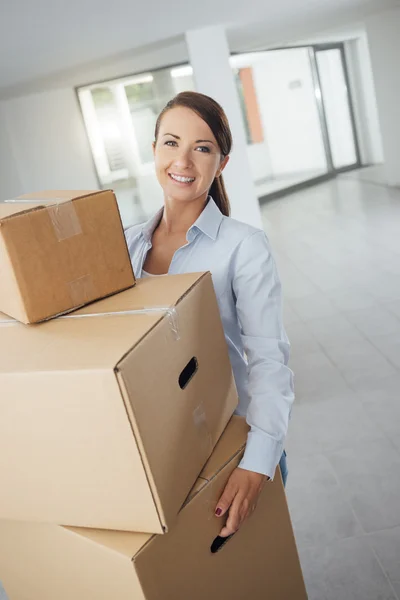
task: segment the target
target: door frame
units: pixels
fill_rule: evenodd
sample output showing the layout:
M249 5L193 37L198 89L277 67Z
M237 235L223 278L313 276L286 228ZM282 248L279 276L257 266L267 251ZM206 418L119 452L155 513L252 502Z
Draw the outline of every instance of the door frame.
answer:
M313 74L314 84L321 125L327 157L329 171L335 173L341 173L362 167L362 163L353 100L348 70L345 53L344 44L339 42L338 43L322 44L313 45L309 48L310 56L310 62ZM328 129L326 112L317 58L317 53L330 50L339 50L341 61L345 81L347 98L348 102L351 126L356 158L355 163L338 168L334 167Z

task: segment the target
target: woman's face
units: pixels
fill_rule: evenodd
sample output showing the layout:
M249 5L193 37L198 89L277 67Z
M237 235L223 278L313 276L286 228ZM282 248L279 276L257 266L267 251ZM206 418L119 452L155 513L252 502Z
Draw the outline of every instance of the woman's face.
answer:
M183 107L176 107L167 111L164 115L161 122L157 140L154 145L155 166L158 180L163 189L165 197L180 201L189 201L207 197L208 192L215 177L220 174L228 161L228 157L222 158L221 151L213 134L206 122L190 109Z

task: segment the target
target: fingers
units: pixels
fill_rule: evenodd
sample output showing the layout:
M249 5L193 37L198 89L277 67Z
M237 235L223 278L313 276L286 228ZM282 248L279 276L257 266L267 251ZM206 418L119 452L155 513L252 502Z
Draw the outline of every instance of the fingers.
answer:
M249 516L250 512L249 504L246 498L241 497L237 494L230 508L228 518L225 527L223 527L219 535L222 537L227 537L238 531L238 530L247 517Z
M227 537L235 533L239 528L241 523L240 508L240 504L238 501L234 501L231 506L229 511L229 515L225 526L221 529L220 536L223 537Z
M227 537L237 532L247 518L254 512L256 505L250 505L247 498L244 498L237 494L233 502L229 511L229 515L225 527L222 528L219 535L222 537Z
M237 468L231 475L215 510L216 517L221 517L228 513L226 525L221 529L220 537L227 537L235 533L256 508L258 498L263 486L259 481L260 477L264 480L264 476Z
M217 505L215 512L216 516L221 517L228 512L237 493L237 489L229 480Z

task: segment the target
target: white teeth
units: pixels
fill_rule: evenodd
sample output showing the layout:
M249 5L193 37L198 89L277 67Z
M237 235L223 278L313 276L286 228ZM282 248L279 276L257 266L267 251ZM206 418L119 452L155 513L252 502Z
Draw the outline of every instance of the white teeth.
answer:
M172 174L170 174L171 178L179 182L186 183L190 183L194 181L195 179L196 178L192 178L180 176Z

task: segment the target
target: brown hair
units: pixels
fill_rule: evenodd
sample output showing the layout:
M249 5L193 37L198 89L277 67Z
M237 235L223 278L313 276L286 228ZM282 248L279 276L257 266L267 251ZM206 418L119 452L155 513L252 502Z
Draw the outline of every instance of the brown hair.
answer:
M230 154L232 147L232 135L227 117L221 106L214 100L210 97L196 92L187 91L180 93L170 100L161 112L157 120L155 128L155 140L157 141L160 126L162 118L167 111L177 107L184 107L189 109L196 113L199 117L205 121L210 128L217 142L223 159ZM225 187L222 175L215 178L210 188L209 192L215 202L222 213L226 216L230 216L230 202Z

